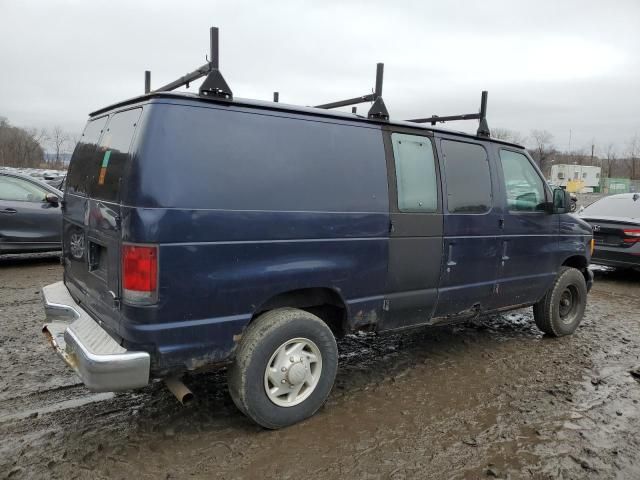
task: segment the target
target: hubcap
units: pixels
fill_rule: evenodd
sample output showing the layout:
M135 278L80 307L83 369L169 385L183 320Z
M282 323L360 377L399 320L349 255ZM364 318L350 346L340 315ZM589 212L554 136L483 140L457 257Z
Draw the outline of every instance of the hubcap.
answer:
M576 289L573 285L569 285L561 294L559 304L559 314L561 321L567 324L573 322L576 313L579 305L578 293Z
M295 338L284 343L273 353L265 369L264 380L265 391L269 399L275 404L282 407L290 407L300 403L310 396L318 384L322 370L322 357L320 351L313 341L303 338Z

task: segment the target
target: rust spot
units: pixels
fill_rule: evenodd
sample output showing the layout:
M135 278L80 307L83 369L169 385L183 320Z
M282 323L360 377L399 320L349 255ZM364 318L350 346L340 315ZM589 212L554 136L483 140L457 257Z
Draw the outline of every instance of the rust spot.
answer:
M378 318L377 311L374 309L368 311L360 310L354 314L353 321L353 327L357 329L367 326L376 326L379 320Z

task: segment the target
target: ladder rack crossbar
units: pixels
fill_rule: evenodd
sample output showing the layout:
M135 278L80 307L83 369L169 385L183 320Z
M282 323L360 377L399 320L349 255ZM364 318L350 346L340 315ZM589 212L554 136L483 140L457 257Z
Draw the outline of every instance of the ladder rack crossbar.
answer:
M163 86L153 90L155 92L165 92L174 90L188 84L205 76L212 71L212 63L208 63L203 65L195 70Z
M374 94L368 94L359 97L355 97L350 99L318 105L314 108L331 109L360 104L363 103L373 101L376 99Z
M433 126L437 123L442 123L451 121L464 120L471 120L480 119L481 117L479 113L473 113L471 114L466 114L447 116L439 116L435 115L431 117L407 120L407 121L415 123L431 123Z

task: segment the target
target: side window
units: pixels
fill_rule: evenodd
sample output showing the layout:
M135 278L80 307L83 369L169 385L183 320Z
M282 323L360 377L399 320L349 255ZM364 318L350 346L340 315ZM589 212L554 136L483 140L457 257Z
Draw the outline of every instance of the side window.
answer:
M89 121L75 150L69 167L69 171L65 181L69 192L84 195L86 195L95 175L95 164L94 159L97 149L97 145L108 118L107 116Z
M396 177L398 196L398 207L401 212L437 212L437 197L438 193L434 154L431 140L427 137L394 133L391 136L395 161Z
M448 211L452 213L485 213L491 209L492 199L491 179L489 162L486 150L480 145L470 143L446 140L442 140L441 145L444 156Z
M540 211L544 210L545 197L544 190L544 185L542 180L526 156L521 153L500 149L500 158L504 175L505 187L507 198L507 206L510 211Z
M14 177L0 176L0 200L11 201L34 202L40 202L44 201L47 191L28 181Z

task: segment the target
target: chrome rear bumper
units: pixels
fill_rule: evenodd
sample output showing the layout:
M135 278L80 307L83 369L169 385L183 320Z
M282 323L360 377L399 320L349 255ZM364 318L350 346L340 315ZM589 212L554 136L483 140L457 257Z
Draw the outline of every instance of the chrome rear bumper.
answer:
M145 386L149 383L150 357L148 352L130 351L123 347L106 332L71 296L63 281L43 287L43 299L46 316L48 323L44 325L43 331L59 356L74 370L89 389L96 392L128 390Z

